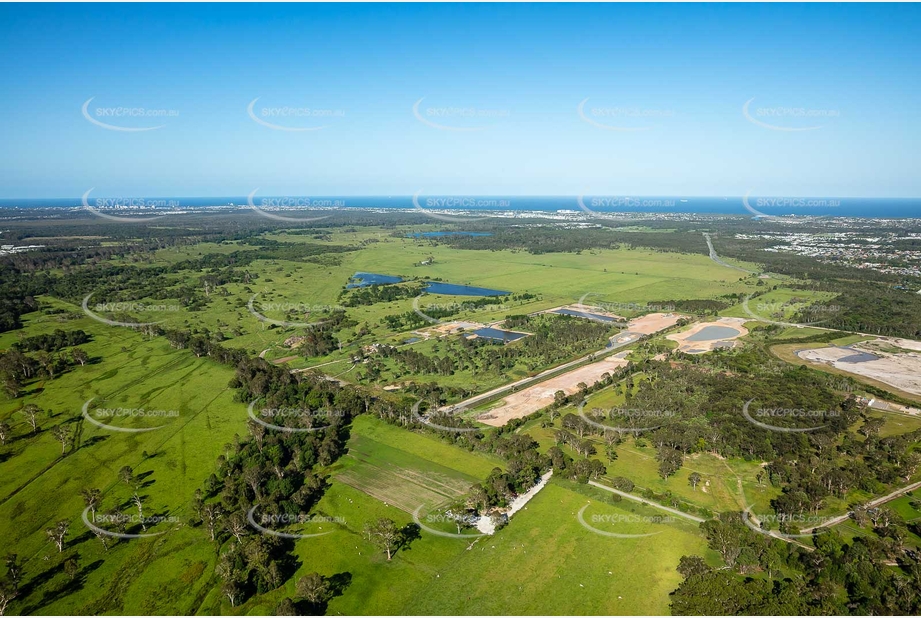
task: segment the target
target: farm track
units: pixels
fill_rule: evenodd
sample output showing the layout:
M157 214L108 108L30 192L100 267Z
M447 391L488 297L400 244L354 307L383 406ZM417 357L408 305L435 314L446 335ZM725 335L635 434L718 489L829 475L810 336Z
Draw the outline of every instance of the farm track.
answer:
M671 508L650 500L621 491L594 481L587 482L593 486L613 493L625 498L656 508L697 523L702 523L706 520L702 518L688 514L676 509Z

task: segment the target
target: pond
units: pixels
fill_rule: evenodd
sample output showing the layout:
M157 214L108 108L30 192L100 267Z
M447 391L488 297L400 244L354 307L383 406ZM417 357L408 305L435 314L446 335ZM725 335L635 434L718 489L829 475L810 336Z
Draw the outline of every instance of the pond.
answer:
M351 278L354 282L347 284L346 288L350 289L375 285L382 285L398 283L402 282L402 278L398 276L392 276L373 273L361 272L356 272Z
M714 325L709 325L687 338L687 341L693 341L697 342L706 341L710 341L729 338L739 336L741 331L731 327Z
M585 318L605 322L617 322L618 320L612 317L588 312L582 312L570 309L558 309L551 312L558 314Z
M509 342L525 337L528 334L487 327L479 329L473 331L477 336L500 341Z
M433 294L451 295L462 296L497 296L508 295L509 292L500 290L438 282L429 282L424 291Z
M425 291L432 294L437 294L459 296L501 296L510 294L510 292L486 288L439 282L426 282ZM351 289L365 287L372 285L386 285L404 282L401 277L367 272L357 272L350 278L351 282L347 284L346 288Z

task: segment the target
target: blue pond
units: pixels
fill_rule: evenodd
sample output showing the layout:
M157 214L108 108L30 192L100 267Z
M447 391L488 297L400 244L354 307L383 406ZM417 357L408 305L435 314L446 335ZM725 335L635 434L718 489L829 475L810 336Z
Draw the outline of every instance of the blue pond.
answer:
M739 335L740 331L734 328L723 326L710 325L705 327L695 334L687 338L687 341L693 341L697 342L704 341L709 341L734 337Z
M381 285L398 283L402 282L402 278L397 276L391 276L379 274L363 272L357 272L350 278L356 282L347 284L347 289L364 287L376 284Z
M616 322L616 319L608 316L586 312L581 312L569 309L558 309L552 312L554 313L595 320L605 322Z
M425 291L434 294L461 296L497 296L508 295L510 292L485 288L438 282L426 282ZM362 272L357 272L351 277L352 282L345 286L349 289L364 287L372 285L385 285L403 282L402 277Z
M520 333L493 328L480 328L472 332L480 337L506 342L510 342L528 336L524 333Z
M425 290L430 293L435 294L451 295L470 296L500 296L509 294L509 292L485 288L438 282L429 282Z
M474 232L452 231L438 231L436 232L425 232L408 234L408 236L417 238L424 237L434 237L457 236L469 236L474 237L491 236L493 233L483 232Z

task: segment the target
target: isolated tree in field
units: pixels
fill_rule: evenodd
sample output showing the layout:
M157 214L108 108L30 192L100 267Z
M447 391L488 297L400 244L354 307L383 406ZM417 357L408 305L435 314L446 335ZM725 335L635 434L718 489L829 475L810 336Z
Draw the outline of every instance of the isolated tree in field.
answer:
M373 542L382 550L386 552L388 561L392 560L392 556L399 544L400 538L400 532L395 522L387 518L380 518L376 522L365 525L365 534L369 541Z
M127 528L127 519L125 515L119 511L119 509L114 507L107 510L104 515L105 521L114 524L116 531L123 534Z
M134 473L132 467L126 465L121 468L118 473L119 479L127 484L127 485L132 486L134 482Z
M102 531L97 529L92 530L96 537L101 543L103 545L104 551L107 551L108 549L109 536Z
M5 445L7 440L11 437L12 430L10 425L6 423L0 423L0 445Z
M315 606L319 606L329 600L330 587L328 581L323 576L315 572L302 577L297 581L296 588L297 596L305 600Z
M688 476L689 483L696 492L696 486L700 483L701 479L701 475L697 472L693 472Z
M10 583L6 581L0 581L0 616L4 616L9 603L18 595L18 590Z
M66 454L67 445L70 443L71 437L70 426L58 425L52 429L52 436L62 444L62 456Z
M138 511L138 516L143 530L147 531L146 524L143 514L143 501L141 496L136 492L132 496L131 500L136 507Z
M71 580L75 579L80 570L78 561L75 557L71 557L66 560L64 564L64 570L65 572Z
M101 490L94 488L85 488L80 492L86 507L90 509L95 519L96 511L101 502L102 495Z
M37 433L37 420L41 410L36 404L29 404L23 407L22 412L25 416L27 421L32 429L32 433Z
M5 559L5 565L7 569L7 579L16 591L17 590L22 579L22 573L23 561L19 559L17 554L9 553Z
M69 528L69 522L62 520L56 523L54 527L46 529L45 532L48 537L58 548L59 552L63 552L64 540L66 536Z
M88 362L89 358L88 354L84 350L80 348L74 348L71 353L73 360L83 366Z

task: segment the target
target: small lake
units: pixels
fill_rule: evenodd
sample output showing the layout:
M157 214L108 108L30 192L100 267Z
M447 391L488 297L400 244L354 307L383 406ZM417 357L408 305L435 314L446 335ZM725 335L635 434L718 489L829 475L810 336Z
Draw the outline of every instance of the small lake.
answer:
M687 341L696 341L694 342L709 341L731 338L739 335L741 331L731 327L714 325L710 325L705 327L693 335L687 338Z
M391 276L379 274L363 272L357 272L350 278L354 281L345 286L349 289L364 287L372 285L382 285L398 283L402 282L402 278L398 276Z
M605 322L617 322L616 318L588 312L582 312L570 309L556 309L552 313L595 320Z
M501 296L510 294L510 292L486 288L439 282L426 282L425 291L432 294L437 294L459 296ZM351 289L365 287L372 285L386 285L404 282L401 277L365 272L357 272L350 278L351 282L347 284L346 288Z
M527 336L526 334L487 327L479 329L473 331L477 336L506 342L510 342Z
M464 236L477 237L492 236L492 233L482 232L447 231L439 231L435 232L425 232L408 234L407 236L416 238L425 237L434 237L457 236Z
M425 292L436 294L466 296L497 296L508 295L510 292L485 288L438 282L428 282Z

